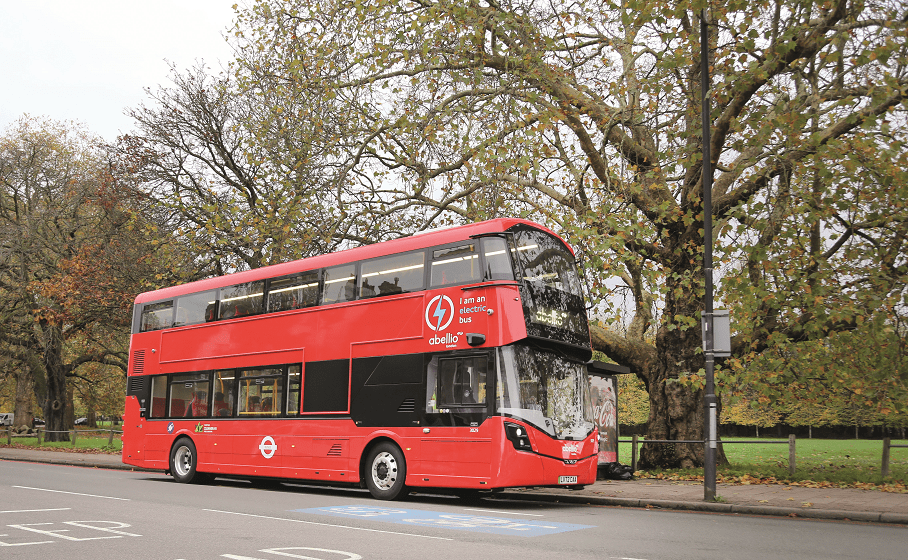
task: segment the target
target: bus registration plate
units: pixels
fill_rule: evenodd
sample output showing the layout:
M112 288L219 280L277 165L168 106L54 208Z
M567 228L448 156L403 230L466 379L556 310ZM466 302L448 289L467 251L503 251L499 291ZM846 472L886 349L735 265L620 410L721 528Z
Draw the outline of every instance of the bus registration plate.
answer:
M559 480L558 483L561 484L576 484L577 482L577 476L559 476Z

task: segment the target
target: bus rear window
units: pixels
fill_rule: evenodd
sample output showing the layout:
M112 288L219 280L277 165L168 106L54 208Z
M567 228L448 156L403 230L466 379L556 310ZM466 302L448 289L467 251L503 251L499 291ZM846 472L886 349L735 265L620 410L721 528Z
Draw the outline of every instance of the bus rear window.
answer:
M142 311L141 319L140 332L152 331L171 327L173 320L173 301L162 302L145 305Z

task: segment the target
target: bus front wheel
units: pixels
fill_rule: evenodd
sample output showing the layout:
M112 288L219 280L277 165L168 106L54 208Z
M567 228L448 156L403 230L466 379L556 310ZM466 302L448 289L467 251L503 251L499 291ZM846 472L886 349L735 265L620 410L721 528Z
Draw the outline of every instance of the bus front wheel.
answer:
M392 500L405 497L409 490L405 487L406 466L403 454L397 446L388 442L383 442L374 447L369 454L366 463L366 485L374 498L384 500Z
M197 451L193 442L189 439L184 437L179 439L174 445L171 451L170 458L170 472L175 481L180 483L203 482L205 477L202 473L198 473L196 469L197 465Z

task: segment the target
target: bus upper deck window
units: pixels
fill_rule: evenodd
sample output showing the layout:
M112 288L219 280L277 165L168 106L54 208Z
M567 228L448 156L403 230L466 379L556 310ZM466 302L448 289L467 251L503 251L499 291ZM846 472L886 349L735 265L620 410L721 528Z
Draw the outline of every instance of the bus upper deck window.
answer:
M262 313L264 289L264 281L239 284L220 289L219 306L218 315L220 319L240 317Z
M217 290L203 292L179 297L177 300L177 308L176 317L173 326L180 326L189 325L213 321L215 317Z
M411 292L423 289L425 252L409 253L365 261L361 264L360 294L362 298Z
M453 247L440 249L433 251L433 260L431 268L431 286L436 287L480 281L479 255L476 250L476 245L472 243Z
M297 275L271 280L268 292L268 312L274 312L308 307L316 305L318 301L319 271L312 271Z
M514 275L508 254L508 244L505 239L498 237L488 237L482 239L482 244L485 261L483 280L487 281L492 280L514 280Z
M355 264L349 264L326 269L324 281L323 296L322 300L324 304L351 301L355 299Z
M145 305L142 311L141 320L140 331L143 332L169 328L173 321L173 301L162 302Z

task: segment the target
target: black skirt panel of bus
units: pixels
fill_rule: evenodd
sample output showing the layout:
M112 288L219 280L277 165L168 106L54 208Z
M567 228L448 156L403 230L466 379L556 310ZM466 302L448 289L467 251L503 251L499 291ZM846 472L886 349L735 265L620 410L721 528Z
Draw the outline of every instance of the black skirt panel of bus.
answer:
M329 360L327 361L309 362L305 364L303 395L303 412L341 412L347 410L349 370L349 360Z
M419 425L421 413L425 408L425 387L423 382L424 358L422 354L407 354L353 359L352 372L351 403L351 417L357 425L373 427L382 426L394 426L403 427Z

